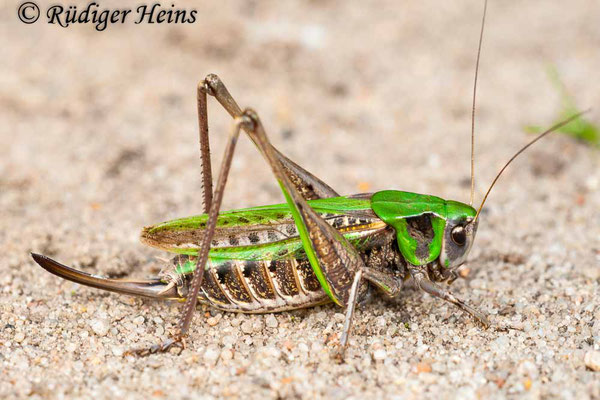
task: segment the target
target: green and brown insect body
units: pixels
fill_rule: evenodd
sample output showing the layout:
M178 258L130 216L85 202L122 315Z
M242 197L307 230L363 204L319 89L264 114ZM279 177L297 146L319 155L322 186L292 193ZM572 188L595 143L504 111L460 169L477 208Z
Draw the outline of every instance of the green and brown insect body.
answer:
M223 310L252 313L274 312L312 306L333 300L319 281L310 262L287 203L226 212L219 215L200 294L199 301ZM410 271L420 267L432 281L443 281L452 277L451 273L464 259L473 241L474 231L469 230L469 223L475 214L473 207L431 196L395 191L383 191L374 194L314 200L307 202L324 220L344 236L360 254L365 266L395 281L397 286L410 277ZM148 296L183 300L188 296L191 277L195 269L199 241L206 223L206 214L171 221L143 229L141 239L145 244L179 254L159 275L159 281L165 286L158 297L154 281ZM391 288L379 285L389 295ZM116 291L128 293L121 285ZM111 289L109 281L106 288Z
M217 75L210 75L197 87L202 171L203 202L205 214L166 222L143 230L142 242L179 255L157 278L142 280L111 279L85 273L61 264L45 256L32 254L35 261L51 273L75 282L110 291L154 298L186 300L175 337L158 346L134 352L142 355L167 349L176 344L181 345L190 325L197 300L224 310L255 313L280 311L316 305L331 301L347 309L341 341L342 347L347 344L355 306L372 285L391 297L398 296L406 279L412 278L418 288L455 305L488 326L487 318L436 283L443 281L450 283L456 278L456 268L465 261L475 237L479 214L492 188L506 167L520 154L539 139L577 118L578 114L548 129L517 152L500 171L485 195L478 211L469 205L432 196L398 191L382 191L369 195L341 196L319 179L280 153L269 141L258 115L252 110L241 110ZM219 212L237 138L243 129L266 160L279 184L286 200L285 204ZM214 193L212 187L206 104L208 95L214 96L234 119Z
M206 266L207 278L204 282L200 301L228 311L255 312L271 312L322 304L327 298L312 269L290 213L285 204L226 212L220 215ZM408 265L415 267L426 266L426 271L435 282L449 279L451 271L462 263L473 241L474 232L469 224L476 212L472 207L436 197L396 191L383 191L368 197L364 195L316 200L308 202L328 223L342 233L358 251L368 267L375 268L401 281L408 277ZM202 215L168 222L143 230L142 237L144 243L166 250L192 256L197 255L197 244L192 240L200 236L207 216ZM185 298L188 292L187 283L196 266L195 260L188 257L175 257L175 264L162 271L160 275L166 284L175 284L181 297Z
M227 311L252 312L272 312L312 306L330 301L312 268L290 211L286 204L223 212L219 217L209 256L199 301ZM353 196L308 201L311 206L327 223L339 230L361 254L368 265L382 264L385 260L398 260L398 253L393 250L395 238L391 229L372 212L368 196ZM159 276L168 287L175 285L179 296L183 298L187 296L191 275L196 267L197 244L194 240L201 236L207 215L202 215L168 222L144 229L141 240L147 244L184 255L174 258L174 264L161 271Z

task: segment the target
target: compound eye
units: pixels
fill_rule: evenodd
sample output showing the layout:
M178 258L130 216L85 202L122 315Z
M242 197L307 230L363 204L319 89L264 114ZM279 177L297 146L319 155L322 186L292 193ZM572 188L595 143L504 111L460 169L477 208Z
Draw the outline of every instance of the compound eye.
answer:
M466 232L463 226L459 225L452 229L451 234L452 241L456 244L460 246L464 246L466 242Z

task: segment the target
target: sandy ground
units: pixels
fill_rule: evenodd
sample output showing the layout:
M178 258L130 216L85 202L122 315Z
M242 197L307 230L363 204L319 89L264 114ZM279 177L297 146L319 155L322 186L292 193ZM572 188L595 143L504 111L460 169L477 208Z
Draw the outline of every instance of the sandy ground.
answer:
M177 6L199 9L195 25L154 25L126 23L97 33L90 25L61 28L40 21L30 26L17 21L14 1L0 5L1 58L0 69L0 307L0 398L364 398L600 398L600 373L587 368L600 349L600 161L597 152L562 135L551 136L526 154L506 173L489 200L469 262L470 274L453 285L454 292L488 314L496 326L511 324L519 330L483 330L454 307L410 289L393 303L377 298L358 312L346 362L339 364L331 354L344 316L333 306L262 316L244 316L205 310L197 312L188 347L181 355L163 354L141 359L121 356L126 349L165 339L179 317L179 306L109 294L63 281L41 270L29 257L30 250L44 253L89 272L118 276L146 277L158 273L163 253L139 245L138 234L142 226L201 212L194 85L208 73L218 73L241 104L259 111L272 140L281 150L344 194L395 188L468 201L470 103L474 60L482 5L480 1L369 2L360 6L334 0L322 2L177 2ZM496 171L528 138L522 128L527 124L550 125L559 111L560 101L545 72L548 65L554 65L581 108L596 106L589 118L599 124L600 94L600 7L596 1L502 1L491 1L480 73L475 199L479 201ZM280 202L282 198L265 164L246 139L241 140L225 199L225 209ZM215 103L209 106L215 163L220 160L229 118ZM102 2L103 8L121 3Z

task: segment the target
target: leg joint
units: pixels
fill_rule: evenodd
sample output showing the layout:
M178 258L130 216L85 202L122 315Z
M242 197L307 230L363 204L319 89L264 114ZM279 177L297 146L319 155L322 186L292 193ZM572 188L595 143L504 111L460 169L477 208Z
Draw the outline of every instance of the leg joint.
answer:
M204 90L208 95L215 96L218 91L219 91L221 87L224 87L224 85L220 78L215 74L208 74L199 86L202 86L202 90Z
M250 130L254 131L260 124L260 121L258 115L254 110L250 108L245 108L242 114L251 124Z
M256 125L255 120L250 116L245 114L245 113L240 116L235 118L234 119L234 126L235 126L241 129L252 132L255 130Z
M206 80L199 81L197 88L198 92L202 92L208 95L213 96L215 95L215 93L213 89Z

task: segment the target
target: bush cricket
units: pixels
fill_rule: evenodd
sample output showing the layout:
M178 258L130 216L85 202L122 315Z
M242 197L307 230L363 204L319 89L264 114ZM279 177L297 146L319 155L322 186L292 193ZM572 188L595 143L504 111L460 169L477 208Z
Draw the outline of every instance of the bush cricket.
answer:
M487 5L487 0L484 4L475 71L471 125L471 195L469 204L428 195L389 190L366 194L341 196L329 186L285 156L271 144L256 112L250 109L242 110L217 75L210 75L197 86L197 100L201 161L203 214L170 221L144 228L140 237L143 243L176 254L155 279L138 280L105 278L73 269L42 255L32 254L33 259L46 270L60 277L88 286L125 294L185 302L176 333L168 340L151 348L134 350L139 355L165 351L174 346L182 347L198 302L227 311L250 313L269 313L307 307L332 302L345 309L345 319L340 342L342 350L347 346L356 304L374 287L392 299L399 294L407 280L412 279L419 289L453 304L486 327L490 325L486 316L452 294L442 283L451 284L457 277L456 269L465 262L474 241L481 211L490 192L506 167L522 152L541 138L577 118L577 114L548 129L518 151L499 172L488 189L478 209L473 207L475 105L478 69ZM287 201L282 204L219 212L236 144L241 131L247 134L269 165ZM208 129L207 98L213 96L234 119L214 191L213 184Z

